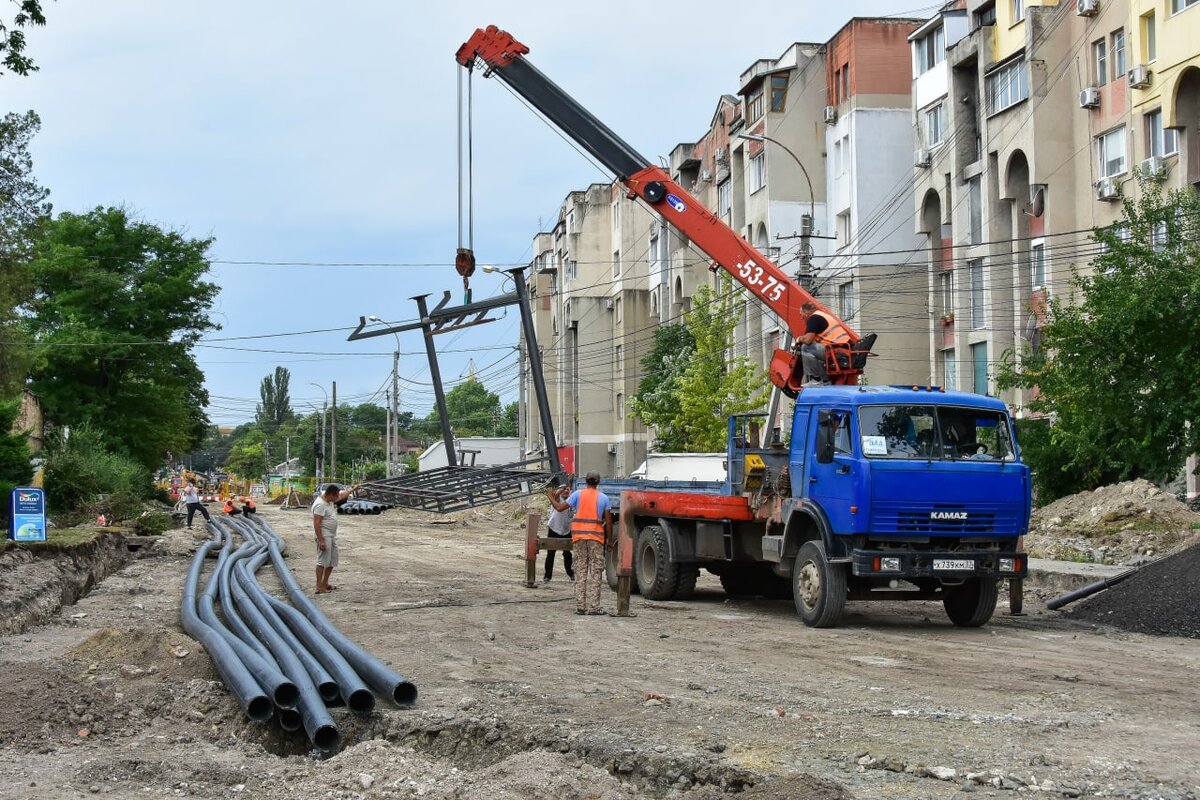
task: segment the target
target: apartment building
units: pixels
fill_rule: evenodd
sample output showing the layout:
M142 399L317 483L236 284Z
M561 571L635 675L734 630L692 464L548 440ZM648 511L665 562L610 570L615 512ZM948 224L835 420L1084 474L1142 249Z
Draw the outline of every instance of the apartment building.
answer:
M913 63L913 126L920 140L915 155L916 231L924 237L928 274L929 380L965 390L995 394L994 365L1006 354L1036 344L1046 298L1068 289L1072 268L1088 269L1088 231L1119 222L1118 190L1135 191L1134 169L1152 171L1173 187L1195 185L1199 174L1200 55L1195 35L1200 19L1195 0L1075 0L1069 3L1029 0L970 0L949 6L910 35ZM1020 409L1025 398L1020 391L1003 398Z
M645 427L627 411L629 398L636 393L641 361L653 340L653 325L649 324L649 254L659 222L646 209L628 198L620 184L596 184L583 191L570 192L561 206L554 229L535 235L531 288L537 344L541 352L549 405L561 460L567 469L581 473L594 470L610 475L631 471L646 457ZM543 441L536 396L527 385L523 426L530 449L539 449Z
M925 302L927 268L923 260L907 256L923 244L912 231L907 197L911 191L912 172L908 159L914 143L911 115L912 85L908 36L922 24L921 20L890 18L853 18L825 44L824 172L829 212L823 231L834 239L827 257L814 257L813 288L819 298L860 334L875 332L879 337L865 372L864 382L882 384L924 382L928 342Z

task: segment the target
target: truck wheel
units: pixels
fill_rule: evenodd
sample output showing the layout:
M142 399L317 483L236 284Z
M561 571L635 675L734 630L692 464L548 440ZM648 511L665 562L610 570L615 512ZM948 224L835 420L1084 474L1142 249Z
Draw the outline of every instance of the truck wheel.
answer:
M829 563L822 544L816 540L802 544L794 562L792 583L794 601L798 614L806 625L819 628L834 627L842 614L847 597L847 579L844 565L834 565Z
M605 570L606 580L611 590L614 592L618 591L617 554L617 546L609 547L605 547ZM638 580L636 571L631 575L630 594L639 594Z
M739 564L741 565L726 565L718 575L723 589L729 597L742 597L760 594L760 575L749 565Z
M649 600L666 600L673 599L678 586L679 566L668 561L668 552L665 533L660 526L651 525L642 529L638 538L635 553L635 570L642 595Z
M699 567L687 564L682 564L678 566L678 577L676 589L673 599L678 600L685 600L689 599L693 596L700 570Z
M983 578L974 578L966 581L960 586L947 589L943 601L945 611L954 625L961 627L980 627L991 619L997 603L999 582L995 579Z

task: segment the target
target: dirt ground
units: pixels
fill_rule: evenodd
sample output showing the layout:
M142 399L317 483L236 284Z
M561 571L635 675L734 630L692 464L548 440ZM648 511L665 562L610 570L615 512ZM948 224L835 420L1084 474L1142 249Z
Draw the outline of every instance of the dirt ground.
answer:
M715 800L737 790L747 799L1001 797L1034 791L1063 797L1196 798L1200 791L1195 745L1200 735L1200 641L1132 634L1047 612L1027 598L1028 617L1011 617L1003 606L983 630L955 629L937 604L850 603L844 625L831 631L805 628L787 601L729 600L706 572L694 602L649 602L633 597L634 618L577 617L561 565L552 584L524 589L523 522L504 510L484 509L439 520L415 513L341 517L338 590L318 599L336 625L417 683L421 697L413 710L382 706L364 720L333 708L346 740L344 750L324 760L307 751L301 736L246 722L216 677L203 650L180 631L177 608L192 541L187 531L170 531L160 546L128 564L43 624L0 639L0 798L150 797L359 798L675 798ZM265 516L289 544L288 562L303 585L313 584L310 516L268 507Z

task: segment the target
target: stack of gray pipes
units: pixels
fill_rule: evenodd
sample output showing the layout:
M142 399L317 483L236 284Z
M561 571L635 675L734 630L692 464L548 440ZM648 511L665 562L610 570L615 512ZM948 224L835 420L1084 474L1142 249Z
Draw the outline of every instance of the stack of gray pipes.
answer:
M367 715L374 709L375 692L400 706L410 706L418 699L415 685L343 635L303 592L282 560L283 541L260 516L245 518L215 518L207 525L214 538L200 546L191 564L183 592L181 615L184 630L204 646L226 685L251 721L267 722L274 716L285 731L303 730L316 748L323 751L337 750L342 737L326 706L344 704L352 713ZM257 581L256 572L269 560L291 603L267 593ZM201 575L206 558L214 548L219 548L216 567L200 592Z

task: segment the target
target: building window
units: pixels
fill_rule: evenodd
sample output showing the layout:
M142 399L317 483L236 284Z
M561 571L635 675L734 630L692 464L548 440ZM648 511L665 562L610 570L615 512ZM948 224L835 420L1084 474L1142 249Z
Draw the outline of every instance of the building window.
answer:
M1031 245L1030 252L1032 287L1035 290L1046 288L1046 268L1045 245L1044 240L1036 240Z
M761 83L750 95L747 100L747 122L754 122L763 116L764 110L764 91Z
M717 204L718 216L723 218L727 218L731 211L731 202L732 198L731 181L727 179L718 185L718 200Z
M621 323L623 311L622 306L622 301L619 297L614 300L614 317L615 323Z
M972 360L972 391L977 394L986 395L988 391L988 373L987 342L983 342L970 345Z
M625 410L624 393L616 393L616 413L617 419L624 419L625 415Z
M762 152L752 157L749 162L749 174L748 178L749 188L749 192L752 194L764 187L766 178L765 171L765 152Z
M571 234L575 233L575 216L573 211L567 215L566 226L566 230L567 234Z
M924 127L924 135L926 146L931 147L938 145L944 140L945 130L945 106L942 102L926 110L923 115Z
M850 320L856 313L854 289L853 280L839 285L838 290L838 298L839 316L844 320Z
M914 45L917 74L923 74L942 62L945 56L945 37L943 25L936 28L917 40Z
M1200 0L1172 0L1172 13L1178 13L1195 4L1200 1Z
M977 176L968 181L969 243L975 246L983 242L983 226L981 178Z
M837 232L837 246L841 248L849 246L851 234L850 215L849 209L838 214L836 218Z
M784 75L773 75L770 79L770 110L773 112L781 112L785 110L788 81L788 77L785 73Z
M614 364L617 375L623 370L623 346L619 344L614 347Z
M955 350L952 348L942 352L943 384L948 389L954 390L957 385L957 366Z
M971 296L971 319L972 329L978 330L986 327L986 311L985 300L984 271L982 261L975 260L969 263L970 288Z
M837 177L842 175L844 171L843 165L842 144L841 140L839 139L834 142L834 156L833 160L834 172L834 176Z
M1178 153L1179 147L1179 137L1177 129L1163 128L1161 108L1145 114L1146 132L1146 153L1148 157L1162 157Z
M1156 33L1155 14L1152 12L1141 17L1142 42L1143 48L1147 62L1152 62L1156 60L1156 52L1157 48L1156 39Z
M1150 238L1150 243L1153 249L1157 252L1161 252L1166 248L1168 241L1168 226L1166 220L1160 220L1152 226Z
M975 28L981 28L985 25L996 25L996 3L988 3L987 5L975 12Z
M842 101L849 100L849 74L850 68L848 63L842 67L840 77L841 84L840 88Z
M944 317L953 313L954 309L953 286L953 270L944 270L938 274L938 292L941 309L941 315Z
M851 147L849 133L841 138L841 153L842 155L841 174L846 174L849 170L851 159Z
M1112 33L1110 37L1111 41L1111 53L1112 71L1111 80L1116 81L1124 77L1126 72L1125 43L1125 31L1122 29Z
M1024 0L1011 0L1012 20L1012 24L1022 21L1025 17L1025 7Z
M1107 43L1105 39L1100 39L1092 43L1094 73L1093 77L1095 85L1100 86L1107 84L1108 79L1108 72Z
M1126 128L1122 126L1097 137L1096 141L1099 172L1100 178L1110 178L1127 172L1126 151Z
M577 262L574 260L568 260L566 268L566 277L568 281L575 279L577 276Z
M613 264L613 277L619 277L621 273L621 255L619 250L613 252L612 258Z
M985 77L989 114L996 114L1028 98L1029 92L1027 75L1024 61L1019 59L1006 64Z
M660 236L657 230L650 238L648 251L650 258L649 269L652 285L657 284L663 268L663 262L660 255L659 246Z

